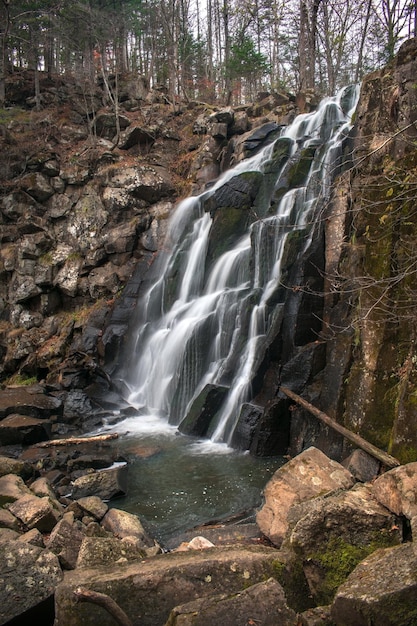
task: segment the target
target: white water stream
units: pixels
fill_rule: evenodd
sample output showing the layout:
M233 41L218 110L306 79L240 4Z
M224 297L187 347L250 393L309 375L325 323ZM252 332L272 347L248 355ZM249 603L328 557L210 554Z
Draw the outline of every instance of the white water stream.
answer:
M229 393L210 430L210 438L216 442L230 442L241 404L249 399L259 349L279 311L280 303L270 307L270 300L280 282L282 260L288 235L297 230L305 231L300 252L308 247L314 230L310 225L329 196L334 171L340 161L343 142L351 128L351 117L357 102L357 90L350 88L323 101L316 112L298 116L292 124L282 130L279 138L253 157L245 160L222 175L211 188L199 196L189 198L180 203L171 222L166 244L170 249L159 269L159 276L139 305L141 310L134 345L130 346L124 382L130 391L126 399L143 414L167 418L171 424L179 425L192 402L207 384L228 386ZM302 150L315 149L308 172L301 185L286 191L272 211L270 206L262 207L263 217L251 223L247 233L217 259L212 268L207 267L206 258L213 219L204 209L204 202L232 178L246 172L270 172L275 146L284 139L290 146L287 164ZM270 202L275 190L283 185L282 176L288 176L288 170L282 163L274 175L266 202Z
M344 142L351 128L351 118L357 102L358 89L348 88L333 98L326 99L315 113L298 116L292 125L282 130L279 137L255 156L243 161L228 171L206 192L181 202L171 220L164 249L153 267L154 282L137 306L137 319L119 375L128 391L125 398L137 411L136 415L115 424L111 417L106 428L126 434L117 445L131 457L129 494L123 501L114 504L139 515L158 538L164 540L209 519L220 518L259 505L262 489L273 471L284 462L284 458L258 459L231 449L230 444L242 403L251 399L252 383L262 353L280 317L283 305L282 270L288 237L299 234L300 255L308 248L315 233L313 226L329 198L334 174L340 167ZM247 232L235 240L232 246L210 264L207 260L214 218L204 210L205 202L233 178L246 172L263 172L264 176L253 213L260 217L252 220ZM228 387L228 392L205 440L178 435L177 429L193 401L207 384ZM288 188L285 177L301 153L311 154L306 174L296 187ZM290 146L286 159L273 159L282 146Z

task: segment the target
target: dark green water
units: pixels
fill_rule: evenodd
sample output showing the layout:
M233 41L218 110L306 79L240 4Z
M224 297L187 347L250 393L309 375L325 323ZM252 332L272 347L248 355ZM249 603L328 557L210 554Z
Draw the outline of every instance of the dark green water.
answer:
M111 430L119 431L118 450L129 460L127 496L113 501L111 505L138 515L149 533L163 544L183 532L210 521L222 519L256 508L262 504L262 490L272 475L285 461L282 457L259 459L242 452L233 451L224 444L216 444L207 440L199 440L178 434L176 428L167 424L165 420L149 416L138 416L124 421Z

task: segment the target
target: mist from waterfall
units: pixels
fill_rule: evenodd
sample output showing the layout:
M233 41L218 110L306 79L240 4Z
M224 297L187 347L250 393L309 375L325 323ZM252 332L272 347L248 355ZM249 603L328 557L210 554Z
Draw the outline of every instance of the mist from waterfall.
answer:
M239 417L241 405L251 398L253 380L273 328L278 324L284 301L276 295L282 286L282 265L288 238L299 232L300 254L307 250L315 233L314 225L330 197L332 182L343 160L343 147L352 125L351 118L356 106L359 88L349 86L335 97L324 100L315 112L298 116L290 126L282 128L275 140L254 156L243 161L223 174L211 187L198 196L188 198L179 204L171 220L165 244L153 270L155 281L137 305L138 314L121 370L127 392L126 399L138 412L138 420L143 416L165 419L172 426L179 426L193 402L208 384L225 390L225 398L206 434L213 441L229 444ZM215 212L207 209L207 201L232 179L249 172L261 172L267 182L256 197L248 230L217 258L207 261ZM308 170L301 184L289 189L285 188L289 167L305 152L311 155ZM276 159L276 153L284 145L287 151L286 158Z

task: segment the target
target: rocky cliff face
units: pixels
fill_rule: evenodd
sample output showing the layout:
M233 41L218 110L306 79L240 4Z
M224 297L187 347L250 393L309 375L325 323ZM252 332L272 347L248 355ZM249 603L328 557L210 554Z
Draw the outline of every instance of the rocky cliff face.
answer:
M326 226L326 270L324 327L322 336L326 341L326 366L310 389L311 397L320 403L322 409L375 444L387 450L404 462L417 459L416 332L416 304L417 222L415 196L417 177L417 84L415 80L417 65L417 41L411 39L401 49L396 59L387 67L366 77L362 85L360 100L356 115L353 152L354 166L337 180L333 205ZM305 422L300 432L324 445L327 451L336 455L341 452L342 442L315 430L313 436Z

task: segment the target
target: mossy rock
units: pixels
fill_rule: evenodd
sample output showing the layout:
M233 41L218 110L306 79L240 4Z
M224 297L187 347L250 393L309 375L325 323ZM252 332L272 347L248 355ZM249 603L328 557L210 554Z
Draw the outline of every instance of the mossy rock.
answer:
M311 146L300 151L297 159L291 166L288 173L288 187L291 188L302 186L306 182L310 169L317 147L315 146Z
M216 212L213 223L209 239L209 244L207 256L208 262L210 263L216 260L223 254L232 248L239 238L244 235L248 227L250 220L250 216L246 211L242 211L240 208L228 207Z

